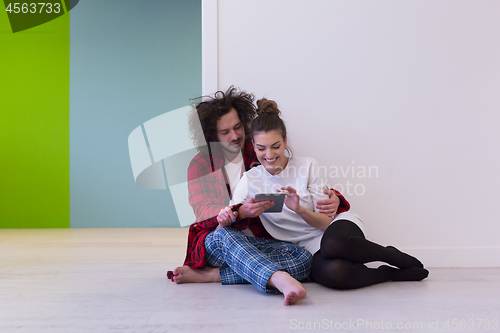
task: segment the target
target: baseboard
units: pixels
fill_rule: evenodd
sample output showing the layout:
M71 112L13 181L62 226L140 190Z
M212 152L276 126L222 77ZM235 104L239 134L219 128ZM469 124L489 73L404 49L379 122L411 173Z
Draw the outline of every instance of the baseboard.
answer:
M416 257L423 262L426 267L434 268L443 267L449 268L454 267L469 268L478 267L500 267L500 248L401 248L401 250L410 254Z

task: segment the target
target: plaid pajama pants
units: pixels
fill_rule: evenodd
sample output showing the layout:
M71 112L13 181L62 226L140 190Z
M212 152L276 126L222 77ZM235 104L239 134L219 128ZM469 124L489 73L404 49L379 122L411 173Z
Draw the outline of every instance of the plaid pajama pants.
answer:
M219 268L222 285L232 284L251 283L263 292L272 293L277 293L277 289L266 286L269 278L273 273L279 270L288 272L291 276L300 281L309 275L312 263L312 255L306 250L296 245L287 242L246 236L240 231L230 227L225 227L212 232L205 238L205 246L207 253L207 262L209 266Z

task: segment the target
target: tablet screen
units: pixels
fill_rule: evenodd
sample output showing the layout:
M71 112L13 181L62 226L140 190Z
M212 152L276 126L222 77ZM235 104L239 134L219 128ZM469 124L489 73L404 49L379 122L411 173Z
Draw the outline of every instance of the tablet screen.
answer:
M257 193L255 197L255 202L263 201L267 200L274 201L275 205L269 209L264 212L267 213L277 213L282 212L284 201L286 194L284 193Z

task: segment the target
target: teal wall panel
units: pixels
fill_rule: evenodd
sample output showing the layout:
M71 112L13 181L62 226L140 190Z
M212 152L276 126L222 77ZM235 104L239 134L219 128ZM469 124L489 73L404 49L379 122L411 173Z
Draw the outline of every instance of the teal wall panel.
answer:
M135 185L128 153L127 138L132 130L146 121L165 112L193 103L189 99L201 96L201 0L146 1L134 0L109 1L83 0L71 11L70 52L70 179L71 227L178 227L179 225L169 190L146 190Z

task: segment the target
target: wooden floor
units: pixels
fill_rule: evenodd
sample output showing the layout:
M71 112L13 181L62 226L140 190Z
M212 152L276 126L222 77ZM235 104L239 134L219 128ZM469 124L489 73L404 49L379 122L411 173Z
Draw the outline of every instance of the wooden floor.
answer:
M19 230L1 229L0 237L0 332L66 333L85 332L257 332L319 331L378 332L500 332L500 268L484 269L430 269L430 277L422 282L392 282L352 291L329 290L313 283L307 283L308 296L298 304L288 307L282 306L282 296L261 294L251 285L223 286L219 284L196 284L176 285L165 278L165 271L182 263L185 253L187 229L39 229Z

